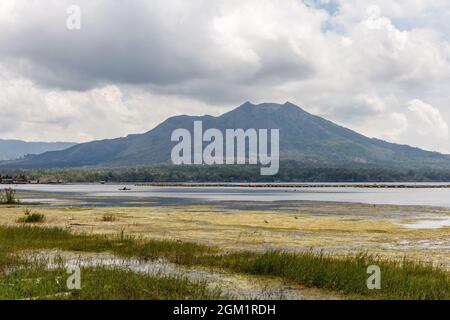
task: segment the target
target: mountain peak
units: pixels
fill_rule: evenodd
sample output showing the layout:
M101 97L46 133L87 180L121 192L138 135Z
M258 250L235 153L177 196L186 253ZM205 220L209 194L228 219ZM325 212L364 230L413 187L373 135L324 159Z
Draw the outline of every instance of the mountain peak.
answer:
M256 104L253 103L249 101L247 101L235 109L248 108L290 108L303 109L298 106L288 101L282 104L281 103L267 102Z
M284 103L283 106L289 107L293 107L301 109L301 108L293 103L292 103L288 101Z
M246 102L240 105L240 107L244 107L248 106L246 107L252 107L256 105L250 102L251 101L246 101Z

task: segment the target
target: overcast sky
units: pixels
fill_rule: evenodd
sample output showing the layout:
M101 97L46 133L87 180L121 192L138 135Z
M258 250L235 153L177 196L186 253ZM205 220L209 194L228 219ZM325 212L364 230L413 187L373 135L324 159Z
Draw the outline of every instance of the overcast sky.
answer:
M37 141L84 141L122 136L147 131L169 116L180 114L207 114L218 115L245 102L292 102L309 111L370 136L450 153L449 127L450 115L450 1L446 0L221 0L120 0L0 0L0 138L14 138ZM67 8L74 4L81 8L81 30L67 29Z

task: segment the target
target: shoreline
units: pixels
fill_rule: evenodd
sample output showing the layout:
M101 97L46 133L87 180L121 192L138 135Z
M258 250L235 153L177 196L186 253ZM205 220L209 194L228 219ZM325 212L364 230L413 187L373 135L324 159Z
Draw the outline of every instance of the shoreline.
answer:
M58 186L44 185L28 188L17 188L18 196L24 202L36 199L51 206L65 206L71 204L86 206L98 205L103 206L147 206L197 204L237 204L236 208L243 209L238 204L243 203L244 207L262 204L272 207L276 204L289 204L295 207L308 203L323 204L362 204L376 206L421 207L450 209L450 204L448 200L449 188L351 188L322 187L304 188L297 185L291 188L282 186L271 188L260 187L252 188L251 186L243 187L232 185L221 187L214 185L195 186L186 184L182 186L141 186L126 184L131 190L123 191L118 190L125 185L107 185L75 184ZM433 196L430 201L423 201L423 194L427 197Z
M178 187L193 188L197 187L212 188L230 188L234 187L243 188L271 188L275 189L284 188L290 189L295 188L358 188L405 189L450 189L450 182L362 182L291 182L229 182L142 182L110 182L106 183L94 182L70 182L66 183L42 183L36 184L30 183L0 184L4 188L9 188L14 187L20 190L20 186L26 185L49 186L91 185L108 185L144 187Z
M445 184L439 185L434 183L426 184L400 183L402 184L394 183L315 183L134 183L134 186L139 187L191 187L231 187L254 188L406 188L404 189L413 188L411 189L420 188L431 188L435 189L450 188L450 184Z

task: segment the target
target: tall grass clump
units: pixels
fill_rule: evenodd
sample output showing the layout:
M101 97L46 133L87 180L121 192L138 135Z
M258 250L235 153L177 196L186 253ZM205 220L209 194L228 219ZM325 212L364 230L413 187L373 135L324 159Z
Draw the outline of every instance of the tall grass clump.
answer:
M102 221L105 222L114 222L118 219L117 218L115 215L110 214L104 214L102 217Z
M43 214L30 212L32 211L29 209L25 209L24 212L24 216L18 219L17 222L20 223L41 223L45 222L46 218L47 217Z

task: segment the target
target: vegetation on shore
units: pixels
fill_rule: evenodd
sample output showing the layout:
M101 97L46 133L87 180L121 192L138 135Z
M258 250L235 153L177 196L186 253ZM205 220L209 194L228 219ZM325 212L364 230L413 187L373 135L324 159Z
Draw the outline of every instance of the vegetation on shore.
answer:
M259 254L251 252L238 253L217 257L204 257L200 259L202 265L215 266L232 270L236 272L256 275L275 276L311 287L325 288L366 298L399 299L450 299L450 278L448 273L428 265L413 262L406 259L402 261L389 260L369 255L363 254L338 258L320 253L307 252L301 253L291 253L276 251ZM367 285L367 267L376 264L382 271L381 276L382 290L368 290Z
M220 182L346 182L443 182L450 181L450 170L425 169L396 168L381 168L369 166L354 166L350 168L341 166L334 167L305 164L294 161L281 161L280 170L276 176L260 176L258 166L242 165L194 165L186 166L164 165L117 167L90 167L55 169L1 169L0 174L12 176L25 176L28 180L51 181L62 181L70 183L83 183L104 181L109 182Z
M67 271L63 268L49 270L43 266L32 266L24 269L20 269L2 276L0 274L0 299L34 299L57 300L159 300L167 299L176 300L192 300L199 299L204 300L224 298L218 289L210 289L205 281L191 281L182 277L160 276L137 273L120 267L90 267L82 269L82 289L70 291L66 287Z
M36 206L41 204L38 202L34 202L30 203L22 201L16 198L16 190L12 188L7 188L0 191L0 205L11 206Z
M450 280L449 273L429 265L408 261L393 261L367 255L352 257L337 257L313 252L299 253L291 253L275 251L264 253L250 252L224 253L215 248L196 244L165 240L142 240L129 237L122 233L113 237L99 235L75 234L63 229L22 226L20 227L0 227L0 286L23 277L22 273L37 268L39 273L51 272L42 266L23 269L12 278L10 274L6 275L4 271L23 262L12 254L27 250L57 249L82 252L109 252L118 256L149 260L161 258L181 265L223 269L238 273L281 278L304 286L329 289L363 298L398 299L450 299ZM121 279L132 284L141 280L147 283L151 278L140 279L139 277L151 277L143 275L132 275L127 271L94 268L88 270L88 289L79 293L78 298L88 299L95 298L138 298L150 298L138 290L148 290L141 285L127 285L120 280L108 293L94 292L96 288L105 288L97 281L104 281L108 284L109 279ZM210 298L217 297L217 293L211 292L201 283L191 283L186 280L175 280L171 281L166 279L158 283L169 291L161 290L160 298L173 298L168 288L184 287L190 294L189 298ZM382 271L382 290L369 290L366 285L367 269L369 265L378 265ZM26 274L27 279L34 278ZM52 288L58 292L62 290Z
M71 251L98 252L110 251L125 254L130 254L126 247L136 241L122 235L115 238L108 238L103 236L75 235L65 230L54 228L22 226L18 227L0 227L0 299L83 299L87 300L130 299L136 300L145 299L211 299L228 298L221 294L220 290L209 288L206 282L201 280L192 281L180 276L165 276L136 273L120 266L108 267L101 266L82 268L82 289L71 291L66 287L67 274L66 269L61 266L55 269L49 269L41 260L29 261L20 257L21 252L30 250L51 249L58 249ZM156 258L160 253L172 259L184 251L194 253L202 247L192 244L183 244L168 242L155 242L140 248L146 255Z
M16 200L16 190L12 188L6 188L0 192L0 204L7 205L13 205L20 204L20 202L17 198Z

